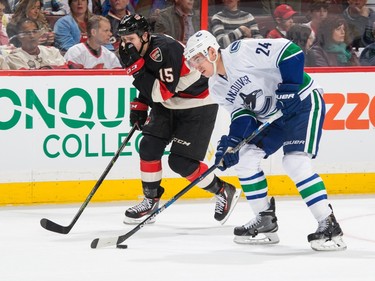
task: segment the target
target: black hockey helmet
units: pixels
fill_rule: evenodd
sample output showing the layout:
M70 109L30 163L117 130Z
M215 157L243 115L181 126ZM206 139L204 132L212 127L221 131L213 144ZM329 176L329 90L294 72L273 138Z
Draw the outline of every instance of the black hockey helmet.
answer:
M150 32L150 26L148 22L143 16L138 14L133 14L135 15L127 15L123 17L119 24L118 30L118 34L121 36L133 34L136 33L141 38L145 31L146 32Z

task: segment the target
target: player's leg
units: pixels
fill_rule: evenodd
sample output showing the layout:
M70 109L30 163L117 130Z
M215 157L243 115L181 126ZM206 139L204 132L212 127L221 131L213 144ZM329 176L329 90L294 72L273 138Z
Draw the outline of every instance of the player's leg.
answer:
M285 125L287 138L284 147L283 168L296 185L301 196L318 223L318 227L315 233L309 235L308 240L314 250L341 250L347 248L342 239L343 232L336 220L331 207L327 198L327 192L323 180L312 168L311 158L317 155L324 120L325 108L322 98L318 91L313 91L311 97L307 97L302 103L303 110L299 112L296 116L288 120Z
M137 224L142 221L155 210L159 207L159 202L164 190L160 185L162 178L162 166L161 159L171 136L170 121L170 110L167 109L159 105L154 105L151 111L149 120L145 125L143 129L143 137L140 142L139 152L140 156L140 167L143 193L145 198L138 204L126 210L125 215L124 223L131 224ZM149 222L153 222L156 220L152 220Z
M144 199L138 204L126 210L125 215L124 223L129 224L137 224L143 220L155 210L159 207L159 202L164 190L160 185L162 178L162 168L161 159L167 143L161 139L148 135L144 135L140 143L140 165L142 185ZM154 222L156 220L151 220L150 223Z
M218 107L216 104L209 105L185 110L174 111L174 116L176 129L172 140L171 153L169 157L169 164L172 170L191 181L193 181L206 171L208 167L202 161L205 157L214 126ZM216 195L215 213L214 218L223 224L228 218L240 197L241 189L237 189L232 185L225 182L212 173L203 180L199 182L198 186Z
M253 218L247 223L234 229L234 242L241 244L271 244L278 243L279 239L277 233L278 228L277 219L275 212L275 202L274 198L268 199L268 185L263 171L260 166L261 161L267 154L261 149L253 144L250 144L243 147L240 151L239 163L235 167L241 186L253 212Z
M237 189L232 185L222 180L212 173L199 182L198 186L209 192L215 194L216 198L216 204L214 218L223 224L228 218L240 197L241 191L240 189ZM173 171L179 174L187 179L192 182L196 179L208 169L207 165L203 162L173 153L169 154L169 165Z

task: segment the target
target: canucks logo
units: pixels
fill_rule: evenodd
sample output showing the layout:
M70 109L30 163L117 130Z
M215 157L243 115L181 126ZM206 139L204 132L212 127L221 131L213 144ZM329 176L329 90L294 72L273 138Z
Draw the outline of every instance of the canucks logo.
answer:
M241 43L241 41L240 40L233 42L230 46L230 53L234 53L238 51L240 47Z
M254 91L249 94L240 93L239 96L242 98L243 102L242 106L247 109L253 112L256 107L256 102L257 98L263 94L262 90L260 89Z

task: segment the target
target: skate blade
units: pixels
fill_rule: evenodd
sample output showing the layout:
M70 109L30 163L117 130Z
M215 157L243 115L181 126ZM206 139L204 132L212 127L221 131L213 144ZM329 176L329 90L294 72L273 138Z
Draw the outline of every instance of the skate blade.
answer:
M279 243L279 238L276 232L271 232L273 233L261 233L254 237L248 236L235 236L234 238L234 242L238 244L260 245L272 244L276 244Z
M235 207L237 203L240 198L242 191L242 189L236 189L236 191L233 197L232 201L231 206L226 216L220 221L219 221L221 225L224 225L225 223L228 219Z
M333 237L331 240L323 239L314 240L310 242L311 248L316 251L342 251L347 249L347 247L341 236L335 236L337 237Z
M128 217L125 216L124 220L123 221L124 224L133 225L139 224L140 223L144 221L146 217L142 217L137 219ZM146 223L148 224L152 224L156 222L155 218L153 218Z

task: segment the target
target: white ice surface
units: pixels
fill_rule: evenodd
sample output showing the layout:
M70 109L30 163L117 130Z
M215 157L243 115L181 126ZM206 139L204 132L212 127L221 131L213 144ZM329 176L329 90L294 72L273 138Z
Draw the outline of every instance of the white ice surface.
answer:
M299 197L276 197L276 205L279 222L280 244L264 246L238 245L233 242L233 227L247 222L252 216L249 206L242 197L233 213L224 226L219 225L213 218L214 200L178 200L157 216L155 224L145 226L127 240L128 249L117 249L113 247L91 250L90 245L94 238L118 236L126 233L134 227L122 224L123 212L135 202L90 203L69 234L65 235L53 233L42 228L39 223L41 218L46 218L63 225L68 225L78 211L80 204L62 205L45 205L18 207L0 207L0 281L87 281L148 280L152 281L187 280L233 280L259 281L268 280L307 281L336 280L375 281L375 196L331 196L330 201L345 234L344 239L349 248L345 251L337 252L315 252L309 246L306 236L316 230L317 224L311 214Z

